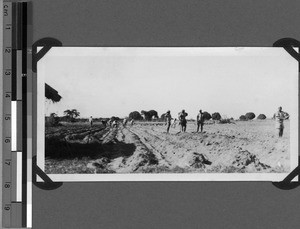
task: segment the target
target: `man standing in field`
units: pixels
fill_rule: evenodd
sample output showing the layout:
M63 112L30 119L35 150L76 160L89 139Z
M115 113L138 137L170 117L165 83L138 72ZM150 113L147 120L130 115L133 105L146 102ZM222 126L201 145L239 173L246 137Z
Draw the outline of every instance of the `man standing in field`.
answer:
M282 108L281 106L277 109L279 110L275 113L276 129L278 129L279 135L279 137L282 137L283 135L284 123L283 125L284 120L288 119L289 118L289 114L283 111L282 112Z
M174 128L176 128L177 123L177 119L175 118L173 123L172 126Z
M127 118L124 118L123 122L123 126L126 127L128 121Z
M119 127L118 126L118 124L117 120L114 120L112 123L112 127L115 128Z
M133 118L130 122L130 125L133 126L134 124L134 120Z
M91 115L89 119L90 127L94 126L93 125L93 119Z
M199 132L199 127L202 133L203 130L204 120L204 119L202 110L200 109L198 114L197 117L197 132Z
M169 110L168 110L165 115L167 127L167 133L169 133L170 125L171 127L171 122L172 118Z
M186 132L186 128L187 124L186 116L188 116L188 113L185 112L185 110L181 110L183 111L178 114L179 116L179 123L181 126L181 132Z
M105 128L106 128L107 122L106 120L101 120L102 124L104 127Z

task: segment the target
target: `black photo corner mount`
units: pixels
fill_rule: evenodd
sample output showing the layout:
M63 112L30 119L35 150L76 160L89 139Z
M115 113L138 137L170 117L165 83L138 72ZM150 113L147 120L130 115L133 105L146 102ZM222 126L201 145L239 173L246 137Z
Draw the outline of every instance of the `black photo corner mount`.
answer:
M54 38L48 37L39 40L35 42L32 46L32 70L35 74L37 71L37 62L53 47L55 47L62 46L62 42ZM37 166L37 159L35 155L32 159L32 180L34 185L39 188L45 190L53 190L58 188L62 186L64 182L53 182L50 177L46 174L45 174L43 170ZM45 182L37 182L37 176L38 176ZM42 47L40 51L38 53L37 51L37 47Z
M43 38L35 42L32 46L32 71L36 73L37 71L37 62L53 47L57 47L62 46L62 42L54 38L48 37L44 38ZM42 48L38 53L37 51L37 47L42 47Z
M272 182L273 185L278 188L284 190L290 190L300 186L300 166L299 168L300 160L300 156L298 156L298 165L283 181L279 182ZM297 40L292 38L284 38L277 40L273 45L273 47L281 47L285 49L292 57L296 59L299 63L298 71L300 72L300 53L299 53L293 48L300 48L300 41ZM298 180L296 181L292 181L293 179L297 177L298 175Z
M35 155L32 159L32 180L34 185L39 188L45 190L53 190L58 188L62 186L63 184L63 182L53 182L49 176L42 171L42 169L37 166L37 159ZM44 182L37 182L36 179L38 175Z

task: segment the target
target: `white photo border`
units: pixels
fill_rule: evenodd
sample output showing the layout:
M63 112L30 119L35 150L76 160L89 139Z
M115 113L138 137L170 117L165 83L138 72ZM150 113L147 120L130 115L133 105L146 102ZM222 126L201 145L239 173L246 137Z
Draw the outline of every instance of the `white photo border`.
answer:
M290 173L182 173L174 173L170 174L166 173L153 174L145 173L129 173L127 174L46 174L55 182L82 182L113 181L267 181L278 182L283 180ZM283 50L288 56L289 54L281 47L231 47L200 47L202 48L194 47L190 48L182 47L162 48L140 47L81 47L52 47L49 52L55 49L62 51L58 56L62 56L67 54L69 50L75 49L76 56L95 56L99 54L99 49L112 49L112 56L115 51L125 50L129 52L124 52L125 55L153 55L154 52L157 55L180 55L184 52L189 55L194 55L196 50L202 49L203 55L210 54L211 48L223 55L225 50L237 50L250 49L254 51L258 49L268 50L273 49ZM45 172L45 95L45 81L46 71L44 63L49 53L47 53L37 64L37 127L37 165ZM297 66L297 82L295 85L295 95L293 98L294 109L291 113L290 122L290 172L294 170L298 165L298 144L299 116L298 112L299 90L299 70ZM37 176L37 182L44 181ZM298 178L293 179L298 181Z

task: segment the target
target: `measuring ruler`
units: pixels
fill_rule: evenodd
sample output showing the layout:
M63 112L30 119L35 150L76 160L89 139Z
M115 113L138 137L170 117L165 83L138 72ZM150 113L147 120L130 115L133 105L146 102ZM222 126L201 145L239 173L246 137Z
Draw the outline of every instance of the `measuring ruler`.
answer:
M3 1L3 117L4 117L2 125L3 135L3 187L3 218L3 226L9 228L13 227L18 228L28 226L27 221L27 165L27 115L27 51L27 2L17 2Z

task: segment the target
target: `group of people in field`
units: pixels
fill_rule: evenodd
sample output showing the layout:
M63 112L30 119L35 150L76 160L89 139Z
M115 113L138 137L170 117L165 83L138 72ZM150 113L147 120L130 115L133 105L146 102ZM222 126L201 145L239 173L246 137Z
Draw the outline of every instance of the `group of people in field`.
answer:
M164 114L166 122L167 128L167 133L169 133L171 125L174 129L176 127L177 123L177 121L180 126L180 132L186 132L187 123L187 119L188 113L183 109L182 111L178 113L178 120L176 117L172 123L173 118L172 118L170 110L169 110ZM278 132L279 137L283 137L284 124L284 120L289 119L289 114L283 111L281 106L280 106L277 111L274 115L276 125L275 125ZM204 121L204 116L202 110L200 109L198 114L197 115L197 121L196 119L197 127L196 132L203 132ZM118 127L119 123L117 120L113 120L111 119L107 121L102 121L102 123L105 127L108 125L111 127ZM128 120L131 127L134 123L134 119L129 120L125 118L122 123L125 128L128 123ZM94 117L90 116L89 121L91 128L93 125L93 118Z
M283 136L284 124L284 120L289 119L289 114L283 111L281 106L280 106L274 116L276 124L275 126L278 132L278 136L281 137ZM189 115L184 111L186 110L182 110L182 111L178 113L178 118L181 132L186 132L187 123L187 119L185 118ZM198 114L197 115L197 121L196 119L197 127L196 132L203 132L204 121L204 116L202 110L200 109ZM173 119L169 110L165 113L166 124L167 126L167 132L168 134L171 126L175 128L177 123L177 119L175 118L173 124L172 121Z
M107 125L111 127L118 127L119 123L118 120L114 119L109 119L108 121L104 120L101 121L101 123L102 123L105 128ZM93 117L91 116L89 118L89 122L91 128L93 125ZM124 118L126 119L123 119L123 123L122 123L124 127L128 124L128 119ZM134 124L134 120L132 118L129 122L130 125L132 126Z
M183 110L182 111L178 113L178 119L180 127L180 131L182 132L186 132L187 123L187 119L186 118L188 115L188 113ZM172 121L173 119L169 110L164 114L166 121L167 128L167 132L168 134L171 126L174 128L176 127L177 123L177 118L175 118L173 124ZM197 131L198 133L200 129L201 132L203 132L204 118L204 116L202 110L200 109L198 114L197 115L197 121L196 119L197 125Z

